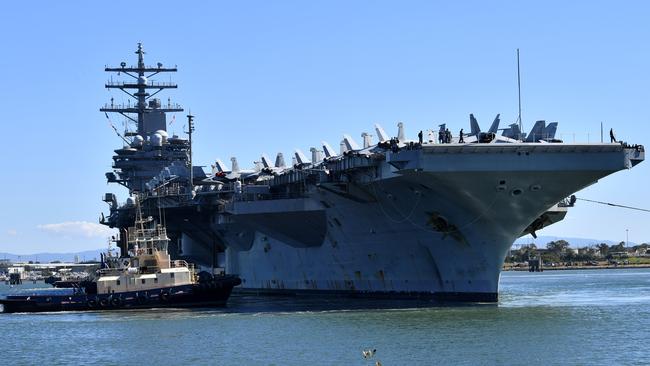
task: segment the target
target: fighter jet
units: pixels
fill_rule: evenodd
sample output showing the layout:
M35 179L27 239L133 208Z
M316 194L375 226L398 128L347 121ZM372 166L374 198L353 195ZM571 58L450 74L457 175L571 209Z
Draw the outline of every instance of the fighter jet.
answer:
M562 142L554 138L557 130L558 122L553 122L546 126L546 122L543 120L541 120L536 122L531 131L526 138L525 142Z
M262 163L261 169L262 173L273 174L273 175L278 174L282 172L287 169L284 163L283 153L278 153L275 161L275 165L272 165L270 160L266 154L262 154L261 159L261 165Z
M500 121L500 114L497 114L492 124L487 132L482 132L477 120L472 113L470 115L470 132L464 140L467 143L476 142L485 143L489 143L494 141L497 136L497 133Z
M225 177L228 173L232 172L230 170L226 170L226 166L225 165L220 159L216 159L215 163L212 167L212 173L214 177Z
M504 137L509 139L518 140L522 139L523 135L519 127L519 124L515 123L511 124L510 124L508 128L502 130L502 135L499 137Z
M225 166L221 160L217 159L213 166L214 178L223 178L227 180L248 179L256 177L261 173L262 168L263 164L260 162L255 162L256 169L240 170L236 157L231 157L231 170L226 170Z

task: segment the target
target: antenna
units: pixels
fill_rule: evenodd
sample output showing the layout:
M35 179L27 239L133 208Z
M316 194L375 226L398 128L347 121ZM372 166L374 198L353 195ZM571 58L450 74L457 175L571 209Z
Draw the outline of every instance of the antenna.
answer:
M192 134L194 131L194 125L193 121L194 117L191 113L191 110L187 116L188 120L188 131L186 132L189 136L189 159L190 181L190 187L192 191L194 189L193 178L193 173L192 152Z
M600 131L601 143L603 143L603 123L601 120L600 127Z
M110 127L114 130L118 137L120 137L128 147L132 143L126 139L117 129L113 124L110 118L106 112L105 113L106 117L108 121Z
M519 123L520 135L523 131L523 126L521 114L521 93L520 72L520 55L519 48L517 48L517 69L518 91L518 121Z

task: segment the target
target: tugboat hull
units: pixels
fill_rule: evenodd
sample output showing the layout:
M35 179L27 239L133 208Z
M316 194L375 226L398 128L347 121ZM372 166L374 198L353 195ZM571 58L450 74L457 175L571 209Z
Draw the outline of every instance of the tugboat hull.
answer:
M100 310L140 309L168 307L202 307L225 306L234 286L240 285L241 280L233 275L222 278L190 285L186 285L147 290L107 294L88 294L82 293L63 295L58 294L54 295L13 295L0 300L4 313L33 312L81 311Z

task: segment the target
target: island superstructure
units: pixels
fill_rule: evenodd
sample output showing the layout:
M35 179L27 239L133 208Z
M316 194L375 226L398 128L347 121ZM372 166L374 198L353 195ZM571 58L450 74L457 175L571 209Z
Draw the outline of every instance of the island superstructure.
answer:
M614 172L631 168L644 160L644 147L622 143L565 143L555 138L557 122L538 121L527 135L514 124L499 134L499 115L488 131L482 132L474 116L470 116L471 132L460 141L444 133L423 134L415 141L407 139L404 125L399 122L396 137L390 137L380 125L374 125L376 142L364 131L361 145L345 134L337 152L325 141L310 149L310 159L298 149L287 164L281 152L273 162L264 154L251 170L242 170L234 157L230 169L217 159L209 172L191 164L191 145L188 138L168 137L164 114L181 110L169 102L164 108L146 91L166 89L151 79L159 72L177 70L144 66L142 46L138 46L138 67L105 68L110 72L120 72L134 77L135 82L115 85L135 88L136 107L121 109L104 107L101 111L121 113L137 123L137 129L123 136L128 145L115 151L113 171L106 174L109 181L125 185L131 194L138 194L148 215L163 216L171 239L171 256L187 259L212 270L238 274L242 281L240 291L264 294L329 294L349 296L424 297L446 300L497 302L500 270L507 252L516 238L562 220L573 203L568 196ZM133 224L134 205L131 199L120 205L112 192L105 195L111 211L101 222L121 230ZM192 119L189 115L189 132L193 132Z

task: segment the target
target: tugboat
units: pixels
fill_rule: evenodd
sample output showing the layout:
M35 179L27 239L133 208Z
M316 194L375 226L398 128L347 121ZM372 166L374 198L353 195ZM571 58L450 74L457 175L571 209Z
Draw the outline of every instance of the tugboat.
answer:
M169 239L165 227L154 222L152 217L143 218L138 204L136 215L135 226L128 229L127 236L128 257L120 257L113 254L110 248L106 254L102 254L102 263L95 280L80 282L66 293L57 292L26 295L10 295L0 300L4 313L131 309L170 307L191 307L224 306L233 288L241 283L239 277L232 275L214 275L204 271L197 273L193 265L183 260L172 260L168 252Z

